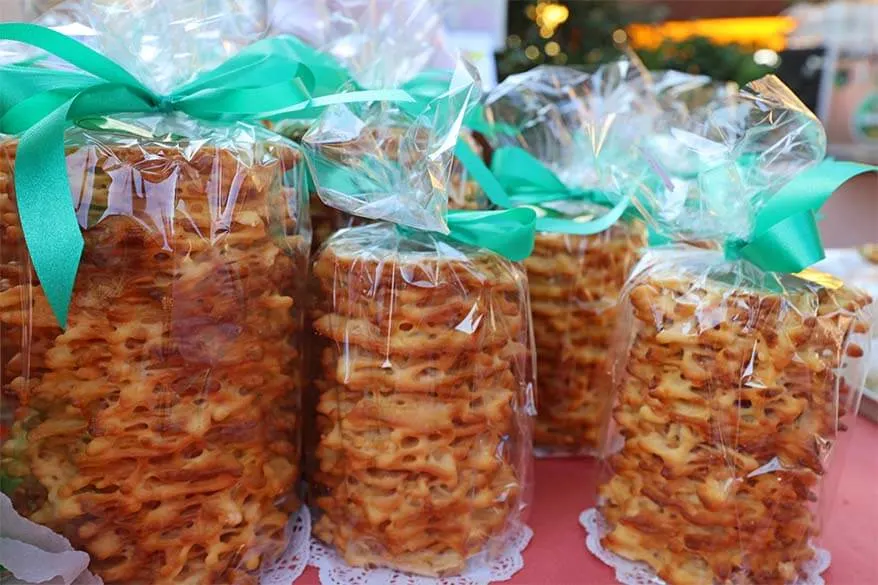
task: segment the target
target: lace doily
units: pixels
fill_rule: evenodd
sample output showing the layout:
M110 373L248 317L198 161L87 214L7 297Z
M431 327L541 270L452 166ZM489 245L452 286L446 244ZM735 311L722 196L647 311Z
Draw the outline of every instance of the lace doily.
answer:
M596 556L601 561L615 570L616 580L623 585L666 585L665 581L658 577L646 563L630 561L603 548L600 539L609 532L609 527L604 519L594 507L581 513L579 521L587 532L586 545L590 552ZM797 581L794 585L825 585L821 574L827 570L831 562L831 554L826 550L814 546L815 556L802 567L808 576Z
M289 543L284 553L278 560L264 568L260 574L260 585L290 585L302 574L309 561L311 525L310 513L306 506L302 506L295 519L291 520L287 527L286 536Z
M533 532L528 526L523 526L510 537L502 554L489 564L479 561L478 557L470 560L466 569L461 575L451 577L435 578L414 575L386 568L367 569L348 566L334 550L316 539L312 539L309 564L319 570L320 584L325 585L487 585L494 582L505 581L521 570L524 564L522 553L532 539Z

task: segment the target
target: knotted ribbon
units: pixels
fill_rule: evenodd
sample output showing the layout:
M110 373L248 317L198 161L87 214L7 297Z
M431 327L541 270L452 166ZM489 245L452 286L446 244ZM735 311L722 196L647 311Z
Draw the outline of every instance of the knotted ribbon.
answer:
M508 209L526 206L537 210L536 231L563 233L578 235L592 235L608 229L624 216L636 218L636 212L630 205L630 196L622 196L615 204L600 190L572 188L563 183L556 174L537 159L519 147L501 147L493 153L490 169L485 165L469 146L461 141L456 147L455 154L474 180L480 185L486 196L494 205ZM606 208L607 212L593 219L571 218L550 215L544 205L556 201L579 201L591 203L601 208Z
M80 71L55 71L31 63L0 67L0 133L20 135L15 164L16 201L27 247L47 300L62 327L66 325L69 304L84 243L72 203L65 162L64 133L68 124L79 119L125 113L161 113L180 112L205 121L247 120L299 115L331 104L362 101L411 101L410 97L401 89L329 94L313 97L312 91L319 88L316 79L331 67L327 60L291 37L277 37L256 42L214 69L205 72L164 96L152 91L118 63L71 38L38 25L22 23L0 24L0 39L21 42L43 50L77 67Z
M447 237L459 242L490 250L514 261L522 261L532 253L535 239L537 216L533 209L520 208L491 211L450 210L445 218L448 229ZM420 115L433 102L449 92L452 72L447 70L428 70L416 76L399 87L413 100L397 104L400 109L416 120L425 121ZM371 192L383 189L381 172L360 173L334 165L332 161L325 160L316 156L312 161L318 181L322 186L342 193ZM466 120L479 116L478 106L466 114ZM400 231L404 233L418 230L399 224ZM445 114L457 112L455 107L442 109ZM367 165L368 161L362 160L358 164ZM460 139L458 146L465 143ZM361 87L352 81L354 87Z
M855 163L828 159L802 173L771 197L756 216L751 236L745 239L732 239L725 243L725 255L729 260L744 259L767 272L798 273L826 257L817 225L817 213L829 197L843 184L855 176L872 171L878 171L878 167Z

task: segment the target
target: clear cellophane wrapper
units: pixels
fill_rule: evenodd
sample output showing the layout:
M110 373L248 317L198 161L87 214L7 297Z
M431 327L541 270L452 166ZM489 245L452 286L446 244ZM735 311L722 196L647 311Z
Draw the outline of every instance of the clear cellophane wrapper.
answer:
M534 374L531 322L525 275L519 266L490 251L459 243L446 234L447 192L453 176L451 157L462 117L476 87L470 72L463 68L454 74L449 91L412 119L389 104L327 112L303 139L324 203L378 222L343 229L327 239L313 262L314 398L316 421L308 466L315 513L314 536L333 547L347 564L362 567L385 567L426 576L449 576L496 561L522 523L528 501Z
M621 289L647 241L643 223L625 218L603 232L591 235L538 232L533 254L524 261L529 279L540 382L538 411L533 435L538 455L559 456L597 453L602 436L602 426L610 396L605 360L616 321L616 305ZM627 62L610 64L592 75L564 67L541 67L508 79L487 96L485 110L490 123L516 130L508 135L501 130L493 137L492 146L521 146L556 173L563 182L572 187L601 189L621 194L624 187L618 180L618 172L633 174L638 162L632 159L631 148L640 138L633 132L648 120L634 103L635 87L629 84L638 75ZM590 219L608 210L580 201L547 202L542 212L569 219Z
M598 510L608 527L600 546L628 561L643 562L667 585L750 583L777 585L812 582L808 567L835 482L840 444L856 412L864 378L870 326L869 295L813 270L795 275L767 272L744 260L726 260L720 244L701 248L681 244L652 251L641 261L622 293L617 334L612 347L613 400L606 441L606 472L599 485ZM757 213L788 179L822 157L823 134L818 122L778 80L769 77L740 90L714 86L694 79L692 86L680 85L673 98L657 93L666 103L669 123L645 149L665 184L639 200L652 224L678 241L714 242L746 237L758 222Z
M4 473L22 481L12 496L19 513L64 534L76 548L92 555L92 569L108 583L256 583L251 573L284 550L286 523L298 507L294 491L298 475L302 313L300 284L307 271L309 244L307 209L299 183L303 169L290 143L254 126L204 127L188 119L156 117L125 120L136 135L71 128L66 139L70 184L85 243L65 331L59 328L32 270L17 215L14 182L15 140L0 142L0 203L3 215L0 292L4 409L14 409L14 423L2 450Z
M395 225L380 223L343 230L329 239L313 263L318 295L313 315L318 342L316 471L313 478L315 502L320 514L313 531L318 538L336 547L347 563L356 566L386 566L423 575L444 576L460 573L471 559L486 564L502 552L510 533L520 528L527 498L530 446L529 413L532 409L533 375L526 282L522 269L490 252L454 243L431 233L401 234Z
M0 138L0 324L3 412L13 421L2 446L2 474L15 488L11 495L17 512L66 536L74 547L91 555L90 569L110 585L257 583L260 570L285 550L287 524L300 505L296 493L300 461L301 346L303 331L303 284L308 270L310 229L304 185L305 167L294 144L259 126L240 123L204 124L181 114L145 114L86 119L71 125L64 140L72 200L85 242L64 330L58 325L31 265L18 214L15 175L16 138ZM170 77L188 80L185 65ZM198 66L216 64L214 58L202 55Z
M319 248L332 234L341 229L367 223L372 220L350 214L324 204L317 194L316 190L312 189L310 201L311 220L313 230L312 251L316 252ZM488 205L483 192L477 183L470 178L466 170L456 157L453 157L448 186L448 208L461 210L466 209L472 210L485 209ZM478 133L462 128L461 136L477 154L482 155L486 147L484 140ZM281 124L278 131L294 141L300 141L307 130L306 126L290 124ZM405 132L398 128L393 134L394 138L388 139L387 155L397 160L399 147L398 140Z
M717 252L690 249L660 252L645 260L624 290L615 364L608 479L599 487L599 509L612 530L602 539L602 546L629 560L645 562L670 585L689 585L731 582L793 584L814 554L813 539L819 535L820 515L827 501L821 485L844 432L855 414L863 379L869 335L868 296L831 279L824 285L792 276L782 277L782 291L765 291L762 272L744 263L725 263Z
M453 69L455 61L447 42L440 1L427 0L277 0L274 5L273 31L293 34L336 59L347 68L360 85L369 88L385 88L401 86L426 70ZM312 196L312 219L314 228L313 249L317 249L331 234L340 229L368 221L364 218L324 205L315 192ZM447 186L448 208L453 209L484 209L481 191L456 158L452 157L452 174ZM388 141L384 149L389 157L398 158L398 142L407 130L401 125L394 129L382 129L380 138ZM276 131L297 141L307 130L309 124L300 120L276 123ZM476 133L463 129L460 134L478 153L485 144Z

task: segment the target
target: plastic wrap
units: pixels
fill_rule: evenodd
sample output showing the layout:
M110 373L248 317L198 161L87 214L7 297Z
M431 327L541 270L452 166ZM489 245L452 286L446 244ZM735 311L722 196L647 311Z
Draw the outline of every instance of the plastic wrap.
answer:
M276 32L288 32L297 36L338 61L359 85L366 88L403 87L418 96L452 75L456 60L446 41L440 1L427 0L277 0L273 10L272 29ZM314 192L312 196L313 246L315 250L332 232L364 222L363 216L372 214L353 210L343 211L323 205ZM484 207L480 190L458 160L452 159L452 177L447 189L448 207L452 209L478 209ZM298 120L276 123L276 131L297 141L308 129L310 122ZM384 149L388 157L397 157L399 152L396 143L405 135L405 120L387 120L397 127L393 133L385 132L386 139L394 142ZM461 136L480 152L483 144L476 133L462 129Z
M770 263L789 251L777 243L766 257L746 256L746 248L768 233L800 228L789 219L768 225L766 213L770 205L794 207L798 199L780 190L791 177L823 157L823 133L818 121L774 78L765 78L739 91L700 83L676 85L675 93L658 94L665 113L654 144L644 149L661 181L661 186L640 198L650 220L672 239L718 242L712 249L672 246L649 252L626 285L620 303L620 321L612 352L614 401L607 439L607 476L600 482L598 508L609 528L600 545L628 560L644 562L669 585L696 585L728 583L792 584L805 575L833 482L825 480L860 400L869 341L869 296L813 269L793 274L772 271Z
M519 527L525 496L530 439L528 413L531 408L533 373L529 360L530 335L526 280L521 268L493 253L454 243L425 231L403 236L394 225L384 223L342 230L330 239L315 260L314 275L319 287L313 323L318 336L320 373L316 378L319 471L315 474L316 504L322 514L314 529L315 536L337 548L349 564L387 566L424 575L450 575L462 571L471 558L486 562L502 552L509 534Z
M500 556L521 525L528 498L530 442L529 418L533 411L534 364L526 279L518 265L486 249L461 243L454 224L460 216L447 217L447 195L451 174L451 156L464 114L476 88L465 67L453 74L449 88L420 112L409 113L378 107L328 110L303 138L322 198L328 204L386 221L340 230L325 243L314 260L315 301L313 319L316 342L315 406L317 414L312 483L317 511L314 535L336 549L348 564L359 566L380 566L431 576L457 575L467 566L486 566ZM469 233L478 232L478 226L469 224Z
M310 231L300 155L293 144L255 124L199 122L182 114L119 115L85 119L68 127L62 152L84 245L65 328L60 328L33 267L20 220L16 172L17 138L0 138L0 358L3 411L15 421L1 447L4 482L19 513L64 535L75 548L91 555L90 569L108 584L257 584L259 570L285 550L288 522L299 506L294 487L299 478L302 291L308 267Z
M530 285L539 374L539 405L534 434L538 453L546 455L570 455L597 452L602 435L602 425L610 395L605 359L616 320L616 304L622 287L646 243L645 225L627 216L608 229L589 235L568 234L545 230L538 233L533 255L524 261ZM493 147L520 146L551 170L571 190L567 199L561 194L538 203L540 215L581 221L608 213L584 189L623 196L635 181L625 182L620 177L634 175L639 164L635 149L649 119L635 99L640 88L632 83L639 75L626 63L615 63L590 74L563 67L541 67L508 79L486 96L485 116L496 130L491 141Z

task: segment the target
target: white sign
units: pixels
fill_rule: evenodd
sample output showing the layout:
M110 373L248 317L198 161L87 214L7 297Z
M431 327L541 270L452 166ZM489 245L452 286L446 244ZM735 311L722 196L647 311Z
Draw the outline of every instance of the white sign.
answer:
M453 33L479 33L488 35L493 51L498 51L504 48L507 31L507 0L444 0L442 4L446 15L446 24L449 31Z
M497 83L497 73L493 41L489 34L476 32L460 32L449 29L447 36L449 44L458 50L461 56L471 63L478 69L484 89L492 89Z

